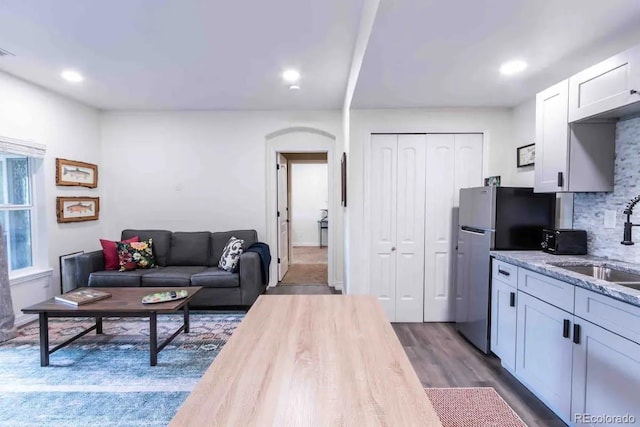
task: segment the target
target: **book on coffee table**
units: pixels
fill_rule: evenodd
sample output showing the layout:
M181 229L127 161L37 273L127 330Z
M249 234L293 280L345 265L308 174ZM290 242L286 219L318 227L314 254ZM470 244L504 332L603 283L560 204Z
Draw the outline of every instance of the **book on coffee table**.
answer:
M71 291L61 295L55 296L55 300L61 302L77 306L93 302L111 297L110 293L98 290L88 289L81 289L79 290Z

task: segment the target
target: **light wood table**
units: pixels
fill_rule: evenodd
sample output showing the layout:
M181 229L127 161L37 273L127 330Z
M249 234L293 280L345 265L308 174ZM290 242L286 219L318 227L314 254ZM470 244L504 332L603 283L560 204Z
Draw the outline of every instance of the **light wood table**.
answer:
M262 295L257 301L172 420L172 426L442 426L409 360L377 300L371 296L313 295Z

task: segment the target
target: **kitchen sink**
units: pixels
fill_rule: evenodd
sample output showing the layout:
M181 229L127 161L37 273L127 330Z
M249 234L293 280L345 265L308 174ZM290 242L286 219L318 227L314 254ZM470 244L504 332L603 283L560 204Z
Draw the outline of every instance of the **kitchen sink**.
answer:
M611 282L631 288L640 290L640 274L630 273L612 268L605 265L597 264L567 265L558 264L551 264L558 267L594 278Z

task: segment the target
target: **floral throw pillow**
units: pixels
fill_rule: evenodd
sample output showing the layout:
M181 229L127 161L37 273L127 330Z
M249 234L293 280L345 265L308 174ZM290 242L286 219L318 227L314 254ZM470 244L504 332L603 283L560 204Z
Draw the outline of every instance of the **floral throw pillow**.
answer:
M230 272L235 272L238 266L240 256L243 252L243 246L244 240L233 237L231 237L226 244L222 255L217 268Z
M156 267L152 249L152 238L146 241L134 242L116 242L120 267L118 271L126 271L131 269L132 263L135 263L136 268L142 268L144 269Z

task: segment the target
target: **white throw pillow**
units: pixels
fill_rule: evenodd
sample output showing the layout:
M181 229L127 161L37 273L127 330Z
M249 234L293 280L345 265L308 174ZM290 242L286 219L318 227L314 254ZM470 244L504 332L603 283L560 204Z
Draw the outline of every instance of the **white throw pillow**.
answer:
M233 237L231 237L226 244L217 268L230 272L235 272L238 266L240 256L243 252L243 246L244 240Z

